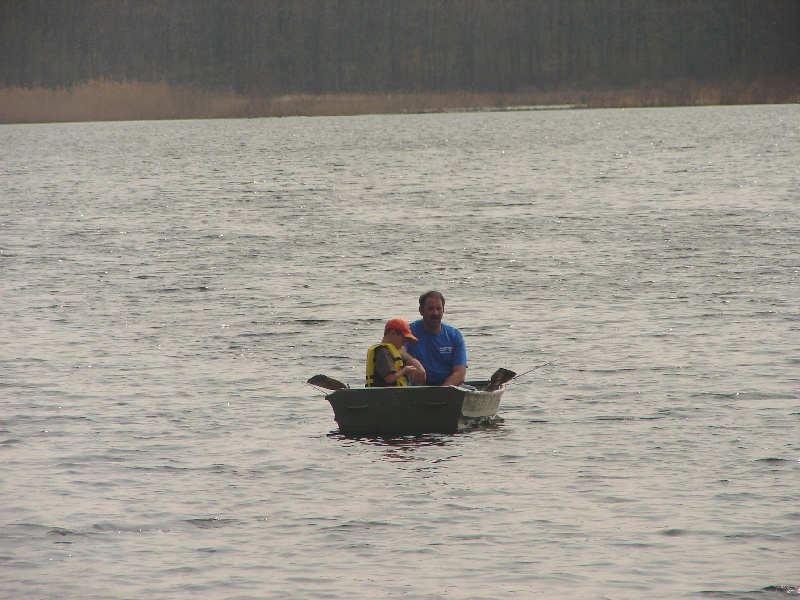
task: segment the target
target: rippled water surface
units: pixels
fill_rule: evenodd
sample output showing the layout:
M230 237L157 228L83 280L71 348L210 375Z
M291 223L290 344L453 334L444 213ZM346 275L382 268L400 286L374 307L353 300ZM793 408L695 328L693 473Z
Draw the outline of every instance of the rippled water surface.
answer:
M7 598L786 598L798 595L800 552L800 110L798 106L601 110L321 118L3 126L0 130L0 596ZM319 372L359 385L366 352L390 317L416 318L416 297L431 287L445 292L447 321L461 328L468 344L471 377L486 377L500 365L521 372L543 365L508 386L497 424L459 434L393 439L352 439L339 434L325 395L303 382Z

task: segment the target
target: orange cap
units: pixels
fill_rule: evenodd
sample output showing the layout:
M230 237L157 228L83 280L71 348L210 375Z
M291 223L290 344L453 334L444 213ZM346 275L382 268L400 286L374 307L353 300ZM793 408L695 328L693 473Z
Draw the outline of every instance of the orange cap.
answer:
M385 331L396 330L400 332L408 343L415 344L419 341L412 333L409 324L404 320L399 318L395 318L388 321L385 326Z

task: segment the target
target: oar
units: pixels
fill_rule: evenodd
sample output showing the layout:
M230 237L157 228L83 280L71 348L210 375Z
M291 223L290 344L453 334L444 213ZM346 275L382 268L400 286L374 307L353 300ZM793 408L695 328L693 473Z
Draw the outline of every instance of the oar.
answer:
M516 373L508 369L500 368L490 377L489 384L483 389L488 390L497 389L515 377Z
M330 390L349 389L348 385L326 375L320 374L312 377L307 381L308 384Z

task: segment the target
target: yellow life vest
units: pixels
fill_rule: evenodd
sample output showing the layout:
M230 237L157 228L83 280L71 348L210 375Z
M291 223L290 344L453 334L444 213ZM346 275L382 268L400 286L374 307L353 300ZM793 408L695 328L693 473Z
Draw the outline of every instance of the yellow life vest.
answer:
M395 371L402 369L404 365L400 354L393 344L387 343L382 343L371 346L368 350L366 368L366 387L407 386L405 375L400 377L395 382L390 384L384 381L380 374L375 371L375 367L374 358L376 349L382 346L388 349L394 360Z

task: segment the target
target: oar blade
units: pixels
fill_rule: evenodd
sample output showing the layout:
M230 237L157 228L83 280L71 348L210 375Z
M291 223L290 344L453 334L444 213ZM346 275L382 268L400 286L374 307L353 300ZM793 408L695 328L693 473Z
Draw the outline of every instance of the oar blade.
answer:
M516 376L515 372L508 369L503 368L499 368L491 377L488 385L486 389L495 389L500 387L512 379Z
M318 374L310 378L307 383L314 386L335 391L341 389L345 389L349 387L347 384L330 377L322 374Z

